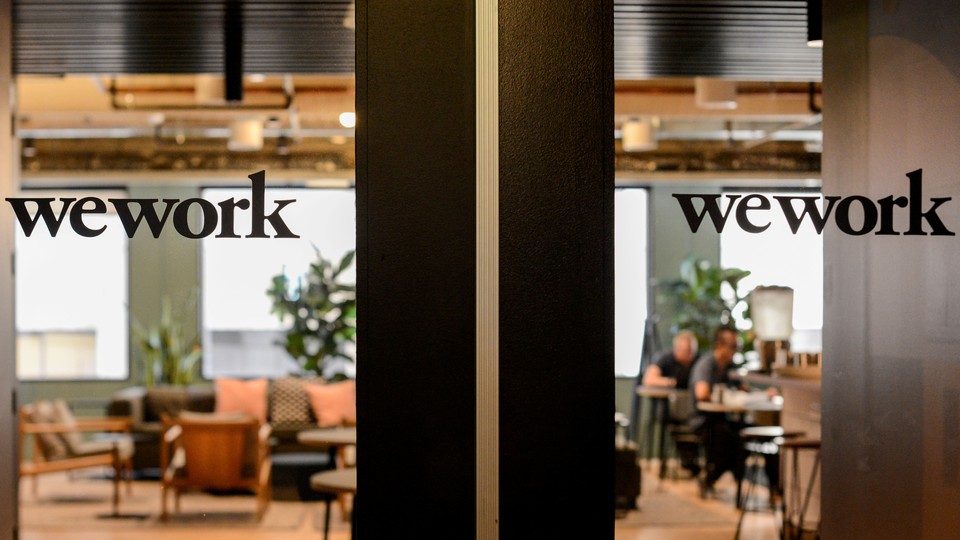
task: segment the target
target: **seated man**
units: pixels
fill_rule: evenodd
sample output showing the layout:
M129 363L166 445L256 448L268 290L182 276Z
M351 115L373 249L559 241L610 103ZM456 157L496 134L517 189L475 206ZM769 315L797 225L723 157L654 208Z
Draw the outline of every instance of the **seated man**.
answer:
M690 330L681 330L674 337L671 351L666 351L660 354L646 370L641 382L645 386L653 386L674 387L680 389L687 389L688 385L690 370L697 355L698 345L696 336Z
M739 436L740 427L737 423L729 421L724 414L701 412L696 407L697 402L710 401L715 387L731 385L732 360L739 347L737 330L731 327L719 327L715 333L712 352L698 360L691 371L689 382L693 404L690 425L704 442L706 457L706 478L701 480L701 496L712 490L714 484L723 473L730 470L738 480L742 477L744 464L743 446Z
M674 336L671 350L660 353L645 371L642 378L643 386L670 387L687 390L690 371L697 356L698 348L697 336L689 330L681 330ZM681 466L695 476L699 474L700 468L698 464L698 450L696 445L678 444L677 448L681 462ZM681 416L676 417L671 410L670 421L676 423L684 423L687 419L687 401L681 403L683 412ZM667 414L662 409L659 414Z

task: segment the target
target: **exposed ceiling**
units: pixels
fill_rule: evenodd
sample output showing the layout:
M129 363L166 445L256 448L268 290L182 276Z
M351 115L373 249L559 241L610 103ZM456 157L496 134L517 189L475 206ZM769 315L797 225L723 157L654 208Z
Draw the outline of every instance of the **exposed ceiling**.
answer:
M807 47L807 9L805 0L615 0L615 71L618 80L638 80L668 77L688 77L703 76L745 81L821 81L821 49Z
M77 155L59 164L25 155L25 164L37 170L78 162L89 164L123 161L116 156L145 156L139 168L179 162L157 154L202 150L189 141L220 139L223 154L231 120L256 117L265 122L266 152L281 150L284 161L298 164L297 150L336 154L342 138L353 134L337 122L338 114L354 109L354 36L352 0L207 0L14 0L14 66L18 76L18 134L23 140L63 142L37 144L32 153L56 150L65 156L74 147ZM667 164L681 170L694 154L724 157L701 160L704 168L754 162L758 168L784 166L804 170L819 166L819 158L810 161L803 154L816 150L821 138L818 109L821 50L806 46L806 3L802 0L615 0L616 122L655 118L663 157L617 160L641 171ZM240 105L199 99L201 80L195 75L224 73L226 22L239 20L243 27L244 100ZM705 109L694 104L694 76L707 76L737 81L736 109ZM318 162L318 169L352 163L352 154ZM217 163L216 148L204 143L201 148L211 156L202 163ZM131 141L119 146L68 141ZM757 146L771 157L757 159ZM737 158L742 152L754 153L746 159Z
M244 32L243 63L245 72L274 74L293 73L337 74L352 73L355 55L352 0L287 1L283 0L178 0L172 1L116 0L13 0L15 72L25 74L68 74L221 73L224 65L224 30L231 19L229 9L235 5ZM640 80L673 77L709 76L744 81L819 81L821 77L821 51L806 46L806 2L802 0L615 0L615 55L616 77L621 80Z
M14 71L21 74L143 74L168 73L220 73L224 71L225 47L224 30L229 19L228 8L236 5L242 22L243 42L242 58L245 72L274 74L293 73L346 74L354 72L354 32L351 27L353 2L349 0L286 1L278 0L53 0L13 0Z

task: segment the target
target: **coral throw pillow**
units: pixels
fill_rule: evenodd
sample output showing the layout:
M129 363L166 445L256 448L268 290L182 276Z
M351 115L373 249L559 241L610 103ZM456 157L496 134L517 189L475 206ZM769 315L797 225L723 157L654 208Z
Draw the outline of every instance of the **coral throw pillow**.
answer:
M268 379L243 380L220 378L215 380L216 396L216 413L235 413L239 412L248 414L258 419L261 423L265 423L267 419L267 399Z
M343 382L321 385L305 385L319 427L331 427L356 424L356 386L355 381L345 381Z

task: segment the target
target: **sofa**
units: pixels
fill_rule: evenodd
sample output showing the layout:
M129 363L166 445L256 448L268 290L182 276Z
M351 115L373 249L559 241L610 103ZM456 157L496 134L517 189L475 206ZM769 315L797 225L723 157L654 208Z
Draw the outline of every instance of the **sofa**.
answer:
M297 441L297 434L303 430L355 423L355 404L353 382L326 384L321 380L286 377L272 380L216 379L213 386L161 387L130 387L117 392L111 396L107 413L111 416L128 416L131 420L131 432L135 441L134 470L147 473L158 471L160 466L159 445L162 427L162 415L176 417L183 411L202 413L227 412L247 412L272 425L271 452L276 454L311 451L316 452L316 448L305 447ZM351 399L352 403L335 403L330 400L331 390ZM345 406L348 410L352 404L353 410L341 411Z

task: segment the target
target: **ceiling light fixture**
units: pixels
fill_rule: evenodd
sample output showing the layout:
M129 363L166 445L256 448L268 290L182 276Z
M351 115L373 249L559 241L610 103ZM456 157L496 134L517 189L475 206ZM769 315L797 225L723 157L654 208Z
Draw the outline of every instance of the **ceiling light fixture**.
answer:
M230 138L227 146L230 151L258 151L262 149L263 145L263 124L261 120L256 118L232 121L230 126L231 132Z
M290 153L290 142L289 138L285 135L281 135L277 138L275 151L277 155L284 156L288 156Z
M356 113L352 112L344 112L339 115L339 121L342 126L349 129L356 127Z
M708 109L735 109L737 106L737 97L736 82L722 79L703 77L695 77L695 102L698 107Z
M21 153L24 158L34 158L37 154L37 150L33 139L26 138L22 140L22 144Z
M642 119L640 120L633 120L624 122L621 129L621 138L622 148L624 152L636 152L653 150L657 148L657 142L655 120L651 119Z

